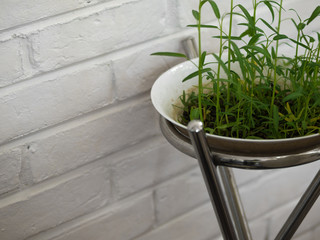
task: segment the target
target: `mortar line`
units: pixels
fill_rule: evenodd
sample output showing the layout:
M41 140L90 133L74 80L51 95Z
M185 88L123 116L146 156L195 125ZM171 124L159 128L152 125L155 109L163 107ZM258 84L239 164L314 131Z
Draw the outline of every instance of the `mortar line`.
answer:
M13 148L41 138L52 135L55 131L55 133L78 127L83 124L100 118L113 113L122 111L133 106L142 105L147 106L150 102L150 95L149 91L148 91L121 101L115 101L114 103L83 114L60 122L50 126L27 133L5 142L0 145L0 151L2 151L9 148Z

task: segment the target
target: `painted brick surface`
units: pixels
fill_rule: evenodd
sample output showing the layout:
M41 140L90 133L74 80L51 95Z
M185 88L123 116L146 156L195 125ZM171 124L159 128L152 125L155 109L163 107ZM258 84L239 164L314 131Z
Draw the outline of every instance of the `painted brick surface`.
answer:
M183 175L178 178L159 186L155 191L155 196L157 216L157 221L162 224L177 216L178 216L207 201L209 201L209 197L206 191L205 185L201 174L199 168L198 168Z
M320 163L316 162L311 164L287 169L277 170L274 174L270 174L260 180L255 182L248 185L244 188L240 189L240 193L242 197L245 208L246 209L248 218L251 219L259 216L264 214L274 208L278 206L289 202L303 193L306 188L311 181L316 172Z
M263 218L260 218L254 221L249 222L249 226L252 238L253 239L267 239L268 235L268 220Z
M255 181L271 172L272 171L258 171L242 169L232 169L234 177L239 188L241 185L251 183L249 182Z
M0 87L7 84L12 82L15 79L22 75L23 73L22 56L21 58L22 50L20 45L20 41L17 39L13 39L15 40L11 40L2 42L0 40L0 53L1 57L0 72Z
M293 240L311 240L315 239L313 237L313 233L311 232L306 233L304 234L293 238Z
M183 172L192 168L197 167L197 162L195 159L188 157L174 149L166 143L157 139L157 141L153 141L152 144L148 143L145 147L141 147L141 151L137 152L134 154L132 153L122 160L117 159L113 168L114 183L118 198L122 198L140 190L151 186L177 174Z
M27 1L11 0L2 0L2 6L0 10L0 30L13 27L42 19L48 17L60 14L69 11L88 6L93 5L100 2L106 2L109 0L93 0L89 1L83 0L78 1L72 0L36 0L31 2Z
M153 51L165 51L184 52L181 41L190 36L197 38L196 30L184 26L195 22L191 10L196 7L196 0L42 0L27 1L2 0L0 11L0 102L0 240L70 240L74 239L151 240L169 239L198 240L221 239L219 228L196 160L188 157L174 149L161 135L158 122L158 115L152 107L149 94L152 84L163 71L182 61L182 59L150 56ZM260 171L238 170L234 171L254 239L271 240L319 168L319 163L315 163L291 169ZM317 240L320 232L319 203L317 202L295 236L297 240ZM308 17L315 6L319 5L318 0L287 0L286 5L300 9L303 18ZM203 48L208 52L217 52L218 40L212 41L212 36L217 34L215 29L207 29L203 34ZM205 22L217 24L211 8L207 2L209 8L203 12ZM250 10L251 1L236 0ZM220 11L228 8L228 3L220 1ZM309 32L319 29L318 21L314 22ZM267 10L261 7L259 16L266 14ZM283 52L290 53L290 48L283 48ZM236 32L241 33L240 27L235 25ZM228 18L223 23L228 26ZM293 32L288 26L287 31Z
M18 149L11 149L7 151L2 151L0 154L0 194L8 192L15 189L19 187L20 180L19 176L21 169L21 150L17 148Z
M33 188L22 191L15 195L2 199L0 205L0 223L1 229L0 234L0 238L4 240L11 240L22 239L58 225L64 222L92 211L100 207L105 205L110 197L110 178L107 167L98 165L79 171L72 175L48 184L36 186Z
M112 75L109 67L106 62L105 64L87 66L83 69L74 70L73 72L60 76L52 76L34 79L33 84L28 85L17 88L13 88L9 91L0 92L0 111L2 115L0 122L1 127L0 132L0 143L49 126L66 120L81 114L87 112L100 108L108 104L113 100L112 85Z
M280 229L280 225L281 227L287 219L294 208L298 202L300 198L300 196L290 202L290 204L285 206L281 208L277 211L271 216L270 235L271 238L276 236L276 235ZM320 224L320 221L318 217L320 209L320 205L319 201L316 201L316 202L308 214L305 218L295 234L295 238L296 237L303 235L307 232L312 232L312 230L317 228Z
M107 209L99 213L97 217L93 218L90 222L86 222L82 225L59 237L51 239L54 240L85 240L89 239L102 240L108 239L117 240L123 240L132 239L151 228L154 220L154 216L152 196L149 194L144 194L138 198L125 202L115 207Z
M151 58L150 54L163 51L182 52L184 51L181 43L188 35L183 35L176 36L163 40L156 45L148 46L142 49L140 48L135 48L136 51L132 52L127 52L118 59L114 59L114 66L116 85L117 97L120 99L125 99L146 91L149 91L157 77L171 66L175 65L183 61L182 59L166 57L152 56ZM124 72L123 66L126 66Z
M320 235L320 227L318 226L313 232L313 240L316 240Z
M150 105L150 101L144 98L143 101L133 102L128 105L118 107L109 111L99 113L92 119L90 118L71 127L54 133L48 132L51 134L40 139L35 139L29 143L32 150L25 154L30 158L31 169L33 173L34 181L38 182L51 177L58 175L111 153L145 138L154 135L159 131L154 131L155 116L154 112ZM143 127L147 131L140 131Z
M35 63L40 69L45 70L53 69L112 51L160 36L165 29L163 22L165 17L165 6L164 1L154 0L135 0L133 1L121 1L122 4L117 6L103 9L99 12L85 16L80 16L68 22L58 24L50 26L32 34L31 39L34 50L34 59ZM136 34L136 29L139 29L139 35Z
M212 205L208 203L195 209L187 214L165 224L155 230L152 231L135 239L136 240L166 240L168 239L183 240L187 239L190 240L194 239L201 240L213 239L213 236L219 235L220 231L219 231L217 222L215 218L212 214Z

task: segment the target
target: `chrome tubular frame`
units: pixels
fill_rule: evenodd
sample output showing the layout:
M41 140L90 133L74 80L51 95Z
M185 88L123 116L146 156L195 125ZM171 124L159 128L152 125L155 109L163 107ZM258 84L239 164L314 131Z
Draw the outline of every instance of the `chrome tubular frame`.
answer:
M295 166L312 162L320 159L320 147L303 153L284 156L266 157L257 157L235 156L215 153L209 149L201 121L191 121L188 126L188 130L190 139L182 134L168 121L160 116L160 125L162 133L171 144L179 150L188 155L197 158L217 218L223 236L225 240L250 240L252 239L246 218L233 174L231 168L260 169L271 169ZM278 234L275 240L286 240L291 239L294 234L320 194L320 169L317 174Z

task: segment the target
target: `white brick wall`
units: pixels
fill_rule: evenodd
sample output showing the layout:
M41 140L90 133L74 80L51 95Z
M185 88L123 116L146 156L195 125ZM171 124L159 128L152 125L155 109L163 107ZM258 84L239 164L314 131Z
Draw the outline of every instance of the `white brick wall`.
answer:
M0 53L2 57L3 55L3 60L1 61L0 70L0 86L6 85L11 83L14 79L19 78L23 73L23 68L21 56L21 47L20 40L18 39L14 39L10 41L5 41L1 42L0 49Z
M196 1L186 0L38 0L31 1L2 0L0 10L0 178L0 240L7 240L162 240L199 240L220 239L220 232L196 160L184 155L169 145L160 133L157 114L151 105L149 91L154 81L162 72L181 61L175 58L151 57L151 53L157 51L183 51L180 41L189 36L197 36L193 29L185 29L185 25L193 22L191 10ZM304 190L319 168L320 164L316 162L301 167L271 171L234 170L255 240L272 240ZM296 234L295 240L317 240L320 232L319 201ZM304 16L308 16L308 8L319 3L315 0L310 0L306 3L299 0L290 0L291 7L305 6ZM204 47L209 51L215 51L218 44L205 42ZM210 9L204 12L206 22L214 21ZM210 39L215 33L210 30L205 33L204 39ZM227 3L219 1L223 9L229 8ZM238 0L244 5L248 1ZM316 23L313 28L319 29Z

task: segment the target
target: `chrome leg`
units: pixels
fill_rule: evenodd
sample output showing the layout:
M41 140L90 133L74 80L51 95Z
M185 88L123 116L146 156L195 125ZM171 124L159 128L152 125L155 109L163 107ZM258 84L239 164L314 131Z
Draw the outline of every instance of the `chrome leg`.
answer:
M188 125L188 129L191 141L195 151L206 185L214 210L216 214L219 225L224 239L229 240L237 240L236 234L227 206L225 199L224 199L222 187L218 177L216 166L212 163L212 156L207 144L202 122L198 121L191 121Z
M233 220L238 237L241 240L252 240L251 234L250 231L245 213L243 208L238 190L233 173L232 169L231 169L227 167L219 166L218 168L220 175L222 181L224 186L226 197L228 201Z
M291 239L294 234L309 211L319 196L320 194L320 169L317 174L303 195L295 208L292 212L284 225L280 231L275 239L278 240L287 240Z

